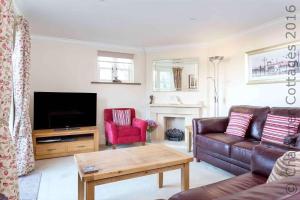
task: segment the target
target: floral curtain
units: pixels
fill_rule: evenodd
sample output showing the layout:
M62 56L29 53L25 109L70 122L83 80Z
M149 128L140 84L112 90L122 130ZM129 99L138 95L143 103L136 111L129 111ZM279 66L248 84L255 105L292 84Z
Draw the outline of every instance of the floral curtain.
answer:
M32 138L32 130L30 120L29 111L30 91L29 84L30 52L31 44L29 30L29 26L27 20L22 17L17 17L15 25L15 41L13 57L13 95L14 113L13 134L13 138L15 145L16 149L17 161L17 168L19 176L27 174L34 169L34 160Z
M14 200L18 199L18 185L17 168L15 160L15 156L16 156L9 129L9 117L11 105L12 93L12 58L13 36L14 15L12 5L12 1L8 0L1 0L0 3L0 193L4 194L10 200Z

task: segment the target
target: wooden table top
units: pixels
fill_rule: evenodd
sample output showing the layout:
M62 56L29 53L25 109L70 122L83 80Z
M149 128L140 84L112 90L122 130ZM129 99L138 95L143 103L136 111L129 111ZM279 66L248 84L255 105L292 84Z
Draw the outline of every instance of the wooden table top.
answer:
M87 181L96 180L120 176L144 171L183 164L193 161L193 157L183 153L177 151L164 145L160 144L153 144L149 145L136 147L124 148L113 150L98 151L98 152L83 153L74 155L75 160L79 173L79 174L83 181ZM84 174L82 171L83 168L90 165L95 166L99 171L95 173L89 174Z

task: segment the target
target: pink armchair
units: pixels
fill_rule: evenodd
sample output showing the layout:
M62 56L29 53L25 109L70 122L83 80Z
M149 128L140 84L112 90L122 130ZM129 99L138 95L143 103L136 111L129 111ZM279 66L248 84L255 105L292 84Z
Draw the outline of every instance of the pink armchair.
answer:
M131 108L114 108L117 110L125 110L130 109L131 113L131 125L129 126L118 126L114 123L113 122L113 117L112 110L114 109L104 109L104 119L105 133L106 141L113 145L113 148L115 148L117 144L127 144L131 143L140 142L144 145L146 140L147 122L143 120L135 118L135 109Z

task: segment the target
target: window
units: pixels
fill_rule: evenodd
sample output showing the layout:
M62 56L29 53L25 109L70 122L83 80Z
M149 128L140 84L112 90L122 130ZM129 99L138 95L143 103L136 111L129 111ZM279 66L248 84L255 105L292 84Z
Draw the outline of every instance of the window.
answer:
M118 81L125 82L134 82L134 59L133 61L134 56L133 54L119 53L116 52L98 51L97 66L98 77L99 81L112 82L116 81L117 83Z

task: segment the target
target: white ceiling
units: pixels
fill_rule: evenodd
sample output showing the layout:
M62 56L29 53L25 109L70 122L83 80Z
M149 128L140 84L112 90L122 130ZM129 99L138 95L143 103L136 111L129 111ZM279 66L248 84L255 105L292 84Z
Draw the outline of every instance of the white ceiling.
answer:
M287 2L282 0L15 0L17 6L30 22L32 34L66 38L129 46L144 47L194 43L208 43L214 40L220 39L257 26L276 19L286 14L284 8ZM295 1L299 4L300 1Z

